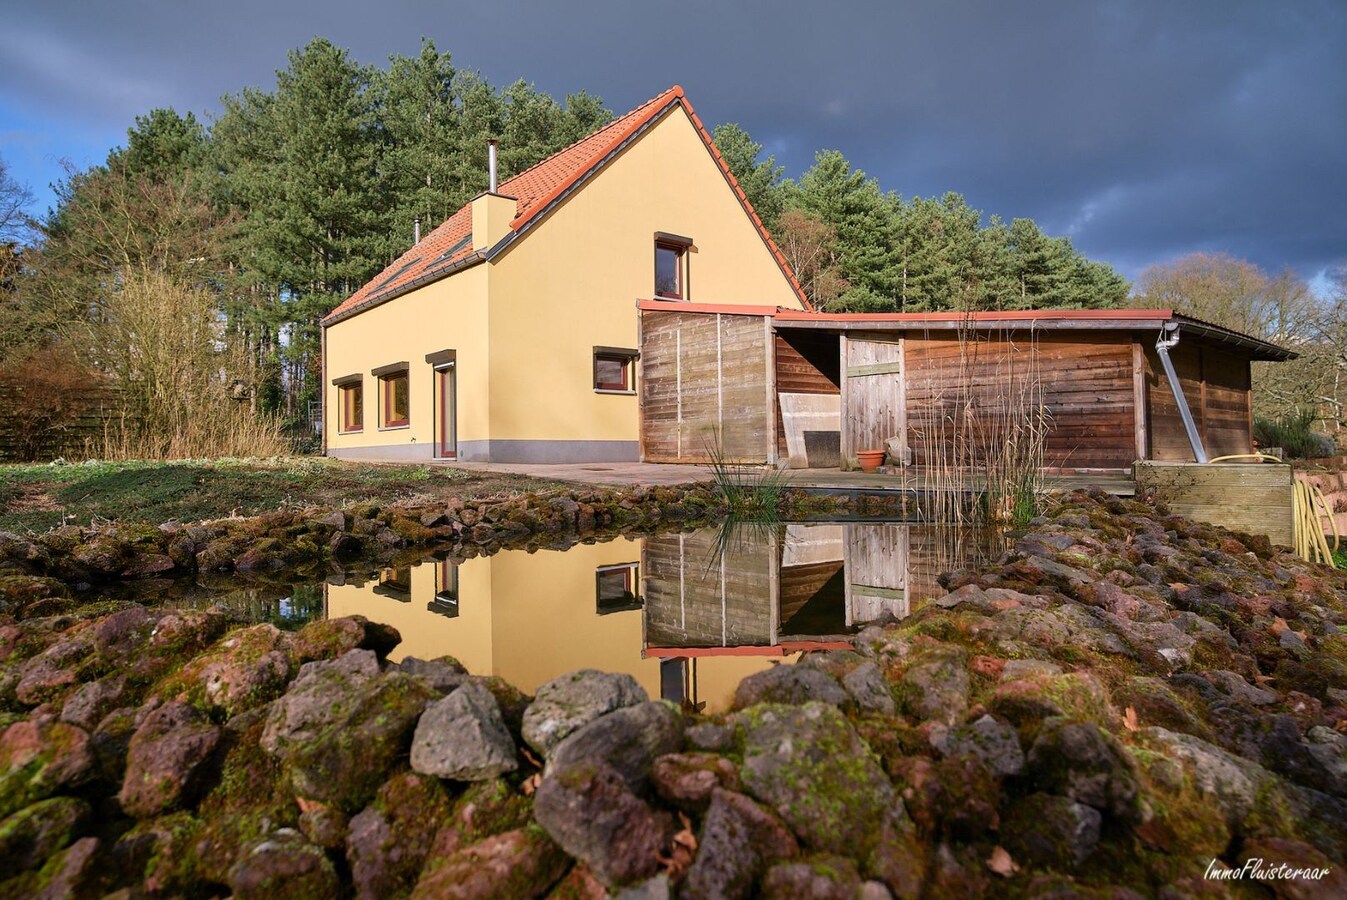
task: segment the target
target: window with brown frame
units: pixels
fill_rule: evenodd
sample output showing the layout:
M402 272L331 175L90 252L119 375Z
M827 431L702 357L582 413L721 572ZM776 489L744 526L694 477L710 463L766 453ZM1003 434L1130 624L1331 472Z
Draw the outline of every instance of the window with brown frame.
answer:
M358 432L363 430L363 386L361 382L345 383L339 386L340 432Z
M388 428L408 426L410 421L409 386L408 374L406 370L380 377L381 389L382 426Z
M634 362L638 356L638 351L631 349L595 346L594 350L593 363L593 378L594 390L601 392L633 393L635 389L634 380Z
M611 566L603 566L596 569L596 611L600 615L637 609L641 609L642 603L637 591L638 573L638 564L634 562Z
M678 300L685 299L683 267L687 246L676 242L657 239L655 243L655 294L657 298Z
M459 613L458 578L458 566L447 559L436 563L436 592L432 600L427 606L428 610L450 618L457 617Z
M379 573L377 585L373 589L375 594L392 598L401 602L409 602L411 593L411 567L401 567L384 569Z

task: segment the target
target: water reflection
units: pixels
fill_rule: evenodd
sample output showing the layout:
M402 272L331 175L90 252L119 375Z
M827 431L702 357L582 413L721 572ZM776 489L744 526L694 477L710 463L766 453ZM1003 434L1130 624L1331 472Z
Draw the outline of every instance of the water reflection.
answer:
M884 617L902 618L923 600L940 592L935 577L956 566L949 537L936 527L888 523L832 523L771 526L728 534L715 527L688 533L627 537L555 551L510 550L467 560L431 559L412 565L329 581L323 588L327 616L358 614L396 626L404 639L392 658L453 655L475 674L497 674L529 693L558 674L584 667L630 673L653 695L705 709L724 709L739 679L804 650L846 646L858 627Z

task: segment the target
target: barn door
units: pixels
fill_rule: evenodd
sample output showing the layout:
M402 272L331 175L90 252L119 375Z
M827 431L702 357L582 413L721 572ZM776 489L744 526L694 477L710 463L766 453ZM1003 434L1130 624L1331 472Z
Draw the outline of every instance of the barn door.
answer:
M844 526L845 620L848 627L874 621L887 612L900 619L906 617L910 612L908 585L909 527L884 524L848 524Z
M847 337L842 337L842 454L844 458L854 458L860 449L884 449L888 438L898 437L906 449L906 419L903 378L903 347L901 339L881 340Z

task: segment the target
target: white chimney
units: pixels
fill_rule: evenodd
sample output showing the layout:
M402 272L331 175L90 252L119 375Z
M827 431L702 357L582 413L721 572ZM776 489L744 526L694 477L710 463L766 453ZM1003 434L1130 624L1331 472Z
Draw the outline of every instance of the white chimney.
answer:
M499 141L491 138L488 142L489 193L497 193L498 183L497 154Z

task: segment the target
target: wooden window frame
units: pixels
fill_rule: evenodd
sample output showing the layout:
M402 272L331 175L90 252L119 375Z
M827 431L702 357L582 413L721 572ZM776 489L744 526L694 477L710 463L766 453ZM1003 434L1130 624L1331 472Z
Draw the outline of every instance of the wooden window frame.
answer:
M410 602L411 596L411 566L385 568L380 571L374 591L377 595L388 597L402 603Z
M692 239L656 231L654 242L654 293L655 299L682 301L688 301L686 264L688 251L692 248ZM673 252L675 259L675 273L677 281L676 291L672 293L661 293L658 284L659 259L661 251Z
M360 374L333 379L333 383L338 393L338 434L355 434L363 431L363 379ZM352 413L355 405L350 401L352 397L359 398L359 407L360 415L353 420Z
M436 593L427 606L428 611L450 618L455 618L459 616L458 573L458 566L447 559L435 562L435 581Z
M632 395L636 394L635 373L635 363L639 356L639 351L629 348L593 346L592 382L594 393L625 395ZM623 378L621 383L600 381L599 366L601 361L618 363L622 366Z
M404 362L378 368L372 371L379 383L379 418L381 431L409 428L411 407L409 365ZM394 419L390 417L395 382L401 379L406 380L406 418Z
M619 564L600 566L595 569L596 605L596 614L605 615L639 609L643 608L643 601L639 591L639 562L631 562ZM622 574L624 585L624 595L629 598L618 604L611 603L605 607L602 597L605 578L610 578L618 574Z

